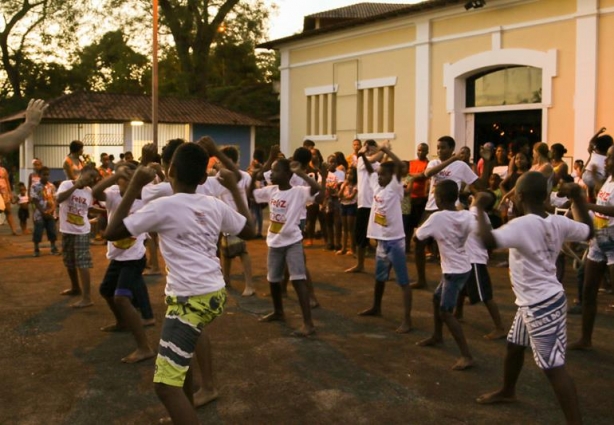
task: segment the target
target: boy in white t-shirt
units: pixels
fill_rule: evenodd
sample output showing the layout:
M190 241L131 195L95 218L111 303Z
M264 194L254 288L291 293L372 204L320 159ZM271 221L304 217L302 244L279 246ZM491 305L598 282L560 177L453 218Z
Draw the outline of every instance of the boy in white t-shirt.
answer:
M284 270L287 266L290 279L298 297L303 316L303 325L301 329L293 332L294 336L307 336L312 334L316 331L311 318L311 310L308 290L305 282L307 277L303 247L302 243L303 237L299 223L307 202L313 201L316 195L321 191L321 187L304 172L299 162L291 162L286 159L279 159L273 163L271 170L271 185L258 189L253 189L255 180L251 188L254 200L258 203L268 203L270 211L270 224L267 236L267 244L269 248L267 264L268 273L267 278L269 282L274 311L259 320L264 322L285 320L282 298L282 283L284 276ZM290 182L293 174L307 182L310 186L292 186Z
M440 181L447 180L452 180L457 184L459 191L464 182L472 191L473 185L478 181L478 177L462 159L464 156L460 153L456 155L453 154L455 147L455 140L449 136L441 136L437 142L437 152L438 158L429 162L423 174L426 178L430 178L430 186L427 203L421 221L423 223L438 209L435 199L435 188ZM427 287L426 276L426 256L425 249L428 241L416 242L415 261L417 272L417 282L412 284L412 288L417 289L423 289Z
M546 177L538 172L529 172L521 176L516 185L516 198L514 202L524 214L493 232L484 217L484 204L489 201L484 195L477 195L479 235L487 249L509 248L510 275L518 309L508 336L507 352L504 365L504 381L501 390L483 395L477 399L478 403L485 404L515 401L516 383L521 371L526 347L531 346L536 364L543 370L550 382L565 415L567 423L580 424L581 419L575 387L565 368L565 358L567 341L566 328L566 299L564 289L557 279L555 262L564 241L581 241L589 239L593 233L592 224L580 186L572 183L564 184L558 191L573 200L572 208L574 217L579 223L560 215L547 215L545 204L548 194Z
M78 308L88 307L93 305L90 294L90 276L89 269L93 267L90 249L90 236L91 226L88 217L89 209L93 203L91 187L99 176L97 169L93 166L88 165L82 169L80 176L77 180L67 180L62 182L58 189L56 197L60 211L59 215L60 229L62 236L62 251L63 261L69 275L72 288L62 291L61 295L77 295L82 294L82 299L78 302L71 305L71 307ZM81 280L82 290L78 284Z
M100 294L106 301L115 317L115 323L101 329L110 332L126 329L132 333L137 343L137 350L120 360L125 363L135 363L154 357L155 353L150 346L145 333L143 320L133 305L133 299L144 309L151 310L147 288L142 274L146 264L145 232L135 237L130 237L117 241L107 241L107 257L110 261L99 289ZM134 164L126 162L116 168L116 172L98 183L92 190L94 198L104 203L109 220L117 209L126 190L132 174L136 168ZM142 200L137 200L133 203L130 213L132 214L143 206Z
M472 367L474 363L467 344L461 325L452 313L460 293L469 278L471 267L469 257L465 249L466 241L475 227L475 216L467 210L457 210L456 205L459 191L457 183L452 180L443 180L438 182L434 195L438 211L433 213L417 230L415 237L420 242L432 237L438 244L441 258L442 278L433 295L434 319L434 332L432 336L416 343L420 346L433 346L443 343L443 324L446 324L459 348L462 355L451 369L459 371Z
M389 278L390 270L394 267L397 283L401 288L403 293L404 316L402 323L397 329L396 333L408 333L411 329L411 318L412 296L405 253L405 236L402 217L401 204L404 194L404 189L401 181L403 164L399 158L391 152L388 146L384 145L379 149L393 161L381 163L377 173L377 180L370 179L373 192L373 199L368 224L367 237L378 241L376 253L374 299L372 308L363 311L358 315L367 316L381 316L381 304L386 282Z
M198 185L204 183L207 178L206 167L209 159L207 154L199 145L186 143L179 146L175 152L168 174L175 195L157 199L130 215L132 205L141 192L142 188L155 178L155 170L148 167L138 167L106 231L107 240L115 241L150 231L158 232L160 240L160 248L167 266L166 301L167 311L163 326L154 376L156 393L167 409L174 423L199 423L192 402L190 361L198 349L197 360L201 368L206 366L207 353L200 353L205 347L199 342L204 327L222 313L226 297L225 286L219 261L215 255L219 233L226 232L247 239L253 236L254 232L248 209L239 192L234 174L224 169L219 175L225 187L231 191L239 212L235 211L218 199L195 193Z

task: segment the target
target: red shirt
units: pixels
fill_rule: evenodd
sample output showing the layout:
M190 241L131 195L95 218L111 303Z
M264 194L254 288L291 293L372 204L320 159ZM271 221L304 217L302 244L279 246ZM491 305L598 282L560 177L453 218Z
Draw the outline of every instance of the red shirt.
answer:
M426 188L427 180L426 179L419 181L414 181L411 194L411 198L426 198L427 196ZM409 174L415 174L424 172L429 162L428 160L422 161L418 159L409 162Z

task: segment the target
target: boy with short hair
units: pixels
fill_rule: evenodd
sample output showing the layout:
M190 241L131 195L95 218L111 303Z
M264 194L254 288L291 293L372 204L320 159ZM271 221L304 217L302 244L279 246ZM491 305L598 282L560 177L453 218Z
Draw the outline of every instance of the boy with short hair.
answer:
M381 304L386 282L389 278L390 270L394 268L397 282L403 293L404 314L402 324L397 328L396 333L408 333L411 329L411 318L412 296L405 254L405 237L401 207L401 202L404 196L404 189L401 181L403 164L399 158L391 151L386 144L379 149L393 161L381 163L377 173L377 180L371 177L370 181L373 192L373 200L369 218L367 233L368 238L377 240L374 295L373 307L358 314L364 316L381 316ZM370 163L366 163L367 170L374 171Z
M33 219L34 223L33 239L34 247L34 256L39 258L40 254L39 244L42 240L42 235L45 230L47 234L47 238L51 245L51 253L54 255L59 255L59 251L56 245L57 238L55 217L56 203L55 196L56 188L49 180L50 171L48 167L43 166L39 171L40 179L37 183L33 184L30 191L30 196L31 202L34 207Z
M282 297L282 283L284 276L284 269L287 265L291 283L297 293L303 317L303 325L300 330L293 331L293 336L307 336L315 333L315 328L311 319L311 310L308 290L306 284L306 271L305 260L302 242L302 233L299 226L300 218L307 202L312 201L321 190L321 186L308 176L298 162L291 162L286 159L279 159L272 164L270 179L273 184L259 189L254 189L255 178L250 188L254 200L259 203L268 203L270 210L270 225L267 236L268 256L268 279L275 311L259 319L263 322L278 321L285 321ZM293 174L302 179L310 186L292 186L290 182Z
M461 326L452 313L460 293L469 277L471 267L465 247L468 236L474 228L475 218L469 211L456 209L459 191L457 183L452 180L443 180L438 182L434 193L437 210L417 229L415 237L419 242L431 237L437 242L440 250L442 274L441 280L433 295L434 321L434 332L432 336L416 343L420 346L433 346L443 343L443 323L447 326L460 350L461 356L451 369L458 371L472 367L474 363Z
M581 418L575 387L565 368L565 358L567 341L566 328L566 299L564 289L557 279L555 262L564 241L581 241L589 239L593 233L592 224L581 189L577 184L567 183L559 188L559 193L573 200L572 211L576 222L560 215L547 215L545 204L548 194L546 177L538 172L526 172L517 182L515 204L524 214L496 230L491 229L482 213L488 200L480 194L477 201L479 234L485 246L490 249L499 248L509 248L510 275L518 309L508 336L507 353L505 358L503 387L497 391L480 396L476 402L483 404L516 401L515 392L516 384L524 362L524 350L531 345L537 366L543 370L550 382L565 415L567 423L580 424Z
M197 349L200 368L206 367L207 353L201 353L203 346L199 341L203 328L222 313L226 297L219 261L215 255L219 232L225 232L249 239L255 234L248 209L237 188L237 181L233 174L227 170L221 171L219 179L232 194L238 213L219 200L208 196L195 193L198 185L204 183L207 178L208 155L200 146L190 143L180 144L175 152L168 173L174 195L154 200L140 210L129 216L130 208L145 186L155 178L155 169L148 167L138 167L106 231L106 238L113 241L151 231L157 232L160 239L160 248L167 265L168 275L165 289L167 310L162 332L154 377L156 393L168 411L174 424L199 423L192 402L192 397L190 361Z
M133 305L133 300L137 300L138 304L145 305L151 311L148 293L142 274L146 264L145 245L146 233L135 236L112 242L107 241L107 257L110 262L100 287L100 294L106 301L115 317L115 324L103 327L102 331L118 331L126 328L132 333L137 343L137 350L120 360L125 363L136 363L156 356L149 344L143 326L143 321ZM92 190L94 198L105 203L107 214L110 219L117 209L125 192L133 171L137 168L131 163L125 163L117 168L116 173L109 176L97 184ZM142 201L136 199L129 213L133 213L143 206Z
M62 291L61 295L77 295L82 294L82 299L78 302L71 305L71 307L78 308L93 306L90 295L90 276L89 269L93 267L90 249L90 236L91 226L88 217L89 208L93 205L93 199L91 191L91 186L96 180L99 174L96 168L92 165L87 165L82 170L78 179L62 181L57 192L57 202L60 206L59 220L62 237L62 250L63 260L71 281L71 288ZM78 284L81 280L82 290Z

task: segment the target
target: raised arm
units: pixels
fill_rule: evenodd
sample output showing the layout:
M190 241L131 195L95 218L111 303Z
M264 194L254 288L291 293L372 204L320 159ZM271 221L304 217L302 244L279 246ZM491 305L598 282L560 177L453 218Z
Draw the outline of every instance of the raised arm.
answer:
M115 213L113 214L105 232L105 237L107 240L114 241L129 237L131 236L123 221L129 214L131 206L140 194L143 187L153 181L156 175L155 169L149 167L139 166L132 177L129 184Z
M242 177L235 163L232 161L224 154L219 150L213 139L208 136L204 136L196 143L200 146L212 157L216 157L223 164L226 169L231 171L235 176L238 182Z
M291 171L306 182L307 182L311 189L311 196L315 195L318 193L323 193L322 187L313 179L308 176L301 167L300 163L294 160L291 164Z
M594 232L593 222L588 211L589 208L586 202L585 194L584 194L582 189L577 183L564 183L559 188L559 194L567 197L572 200L572 211L574 220L581 222L589 226L590 230L587 240L593 236ZM614 217L614 207L606 207L611 209L611 212ZM607 215L611 215L606 213L598 211L595 208L594 211Z
M44 101L31 99L26 110L25 119L24 123L14 130L0 135L0 154L7 154L14 151L19 148L20 144L24 142L38 125L42 118L44 111L49 107Z
M395 166L395 173L399 182L402 178L402 172L403 164L401 160L397 155L393 153L390 147L389 143L383 143L379 148L380 152L384 152L384 154L394 162Z
M448 159L433 167L426 169L423 173L426 178L429 178L437 174L451 164L456 161L461 160L464 156L460 153L458 153L453 155Z
M103 179L95 185L92 189L92 196L96 199L100 201L106 201L106 197L105 190L110 187L117 183L120 178L123 178L129 180L131 175L128 172L128 168L124 166L117 167L116 173Z
M485 213L485 208L492 200L490 195L484 192L481 192L476 195L475 204L477 208L478 235L482 241L485 248L489 250L497 248L496 241L492 232L491 224L487 221L487 217Z
M234 173L231 171L226 169L220 171L218 178L219 182L230 192L237 207L237 212L246 218L246 222L243 229L237 236L243 239L252 239L255 235L255 227L251 215L243 197L238 189L237 180ZM253 191L253 187L251 186Z

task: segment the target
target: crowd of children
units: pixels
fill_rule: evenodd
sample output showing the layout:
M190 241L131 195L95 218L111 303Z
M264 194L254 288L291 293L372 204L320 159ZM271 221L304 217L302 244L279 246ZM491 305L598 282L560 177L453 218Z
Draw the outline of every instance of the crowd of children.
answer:
M312 141L307 141L288 158L274 145L268 159L258 150L247 172L238 169L238 152L233 148L219 149L208 136L192 144L179 139L168 141L159 158L153 145L144 147L141 165L125 159L111 166L107 155L99 169L76 162L83 146L72 145L66 168L71 177L56 187L49 182L49 169L40 165L19 192L19 217L24 233L32 207L34 255L39 256L43 232L47 234L52 254L60 254L56 241L56 216L61 234L61 255L72 285L61 294L82 297L73 308L92 306L89 269L93 267L90 250L90 211L96 201L104 208L109 222L105 232L109 264L99 290L116 320L105 331L130 330L138 348L121 360L130 364L156 356L142 328L155 323L143 277L147 262L145 244L154 249L150 261L156 262L158 245L166 265L165 301L167 308L158 349L154 379L156 392L175 424L198 422L193 407L218 397L211 378L211 346L204 327L223 312L232 259L239 256L245 273L244 297L254 295L246 239L262 236L262 208L268 208L269 226L265 236L268 249L267 274L274 311L260 318L261 322L284 321L283 294L289 280L297 293L304 324L292 334L303 338L317 333L311 310L319 306L311 281L304 246L312 245L318 223L325 248L337 255L353 255L357 263L346 272L364 272L366 252L376 244L373 305L359 315L380 317L385 286L393 269L399 287L404 311L397 333L411 332L412 289L428 288L425 270L427 251L441 260L441 279L433 294L434 334L416 344L428 347L442 342L444 323L462 354L451 369L464 371L475 364L460 322L466 296L471 304L483 302L495 327L486 339L508 338L503 389L477 398L480 404L515 401L515 389L525 348L531 346L535 360L552 385L568 423L581 423L575 388L565 368L567 302L555 265L564 243L591 240L581 286L582 338L568 348L590 349L599 285L607 268L614 282L614 180L614 149L611 137L601 131L590 141L590 158L585 165L576 161L571 175L563 157L565 150L559 143L550 147L540 142L532 150L525 139L508 146L485 144L480 151L480 161L474 166L467 146L457 153L454 139L445 135L437 140L437 159L428 160L428 144L419 144L416 159L404 162L394 153L390 142L353 140L351 154L333 153L324 160ZM518 311L508 334L493 298L488 266L489 249L508 248L510 274ZM191 394L191 357L198 362L204 395ZM406 257L414 244L417 280L411 284ZM554 213L554 203L567 209L576 221Z

